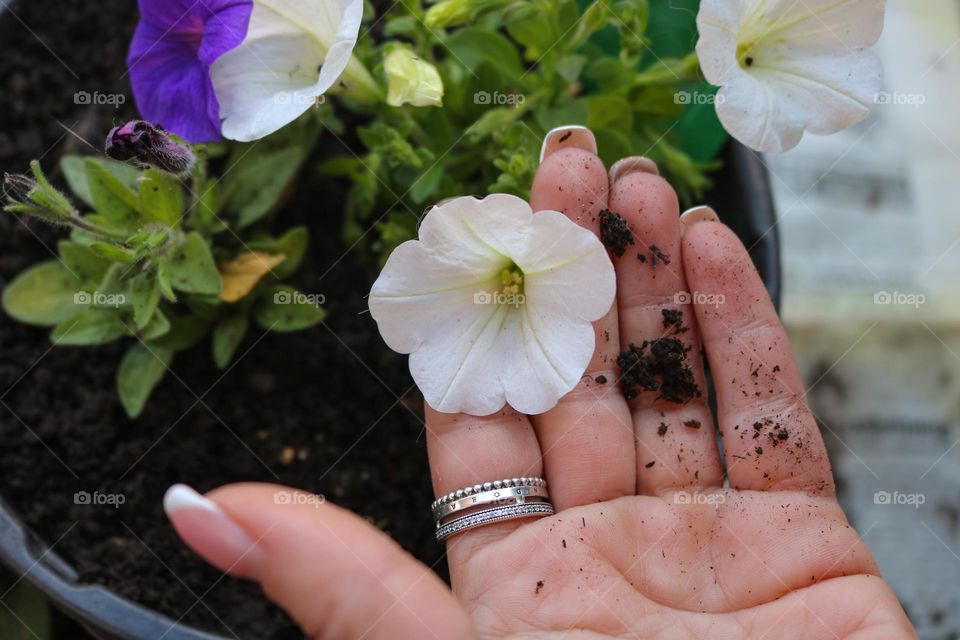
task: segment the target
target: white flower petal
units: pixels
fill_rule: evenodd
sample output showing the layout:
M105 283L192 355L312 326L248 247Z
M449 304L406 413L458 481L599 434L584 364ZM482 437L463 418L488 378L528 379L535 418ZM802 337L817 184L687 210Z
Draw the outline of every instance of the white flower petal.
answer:
M541 211L533 215L533 231L522 255L517 256L516 261L525 274L525 292L528 306L543 312L548 312L558 317L568 317L590 322L601 319L612 307L616 293L616 278L614 269L604 246L592 232L571 222L567 217L557 211Z
M519 411L532 414L547 411L578 383L594 352L594 334L591 323L609 311L615 296L615 272L599 239L558 212L532 213L527 203L513 196L493 195L483 199L459 198L432 209L421 223L419 240L404 243L390 256L368 299L371 312L388 346L402 353L410 353L410 371L428 403L439 411L488 415L501 409L507 402ZM524 297L515 304L490 303L489 295L501 289L500 272L514 264L524 271Z
M255 0L247 37L241 45L220 57L211 67L211 78L220 106L223 134L226 138L244 141L259 139L281 128L301 115L334 84L347 65L356 42L362 17L363 0Z
M834 133L867 117L881 87L882 69L878 56L866 49L876 43L882 30L885 0L738 0L703 0L698 17L699 40L696 50L707 81L722 87L716 99L717 113L724 127L741 142L760 151L785 151L798 144L805 130L822 135Z

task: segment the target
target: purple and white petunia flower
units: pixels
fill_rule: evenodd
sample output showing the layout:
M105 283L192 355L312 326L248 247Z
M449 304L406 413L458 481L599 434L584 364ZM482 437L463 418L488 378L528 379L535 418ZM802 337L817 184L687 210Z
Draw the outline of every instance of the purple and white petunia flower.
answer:
M246 36L253 8L252 0L138 0L141 18L132 40L127 61L135 102L143 118L157 124L191 142L197 143L222 139L221 132L220 105L210 77L210 67L216 60L242 43Z

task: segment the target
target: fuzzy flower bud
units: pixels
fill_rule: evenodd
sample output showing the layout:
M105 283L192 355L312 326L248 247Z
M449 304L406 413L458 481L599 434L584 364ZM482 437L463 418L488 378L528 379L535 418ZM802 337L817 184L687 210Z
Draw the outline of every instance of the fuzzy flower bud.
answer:
M110 158L139 166L150 166L175 175L186 174L192 169L196 161L194 154L188 147L175 141L164 129L142 120L134 120L111 130L106 138L105 153Z
M7 212L28 214L55 224L67 222L78 215L68 199L50 184L40 168L39 164L36 160L30 163L34 176L4 174L3 191L7 201L4 207Z

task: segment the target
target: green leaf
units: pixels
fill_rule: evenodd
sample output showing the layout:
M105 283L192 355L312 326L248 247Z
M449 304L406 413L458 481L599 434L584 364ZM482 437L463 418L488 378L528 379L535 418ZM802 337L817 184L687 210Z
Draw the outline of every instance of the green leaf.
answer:
M254 251L261 251L272 254L282 254L286 259L272 268L272 274L278 279L285 279L294 273L301 263L308 247L309 235L306 226L298 226L289 230L277 239L272 238L250 241L247 246Z
M599 93L608 94L627 91L630 87L635 73L623 65L618 59L610 57L602 57L588 64L584 72L584 77L597 86Z
M212 339L213 358L218 369L225 369L232 359L234 354L241 343L249 327L249 315L242 311L227 316L214 328Z
M174 227L178 225L184 210L183 190L180 181L169 174L153 169L148 169L144 173L139 185L139 193L143 214L148 220Z
M54 326L77 313L74 297L84 284L72 274L59 261L48 261L36 265L19 274L5 289L2 296L2 305L7 314L20 322L41 326Z
M585 97L581 101L587 108L587 122L586 126L593 130L604 128L618 129L626 131L632 130L633 124L631 105L624 97L615 95L597 95Z
M252 153L243 157L232 166L224 179L224 205L235 217L234 228L241 229L260 219L278 205L288 186L307 157L306 151L299 147L288 147L263 154Z
M450 36L446 44L456 59L472 71L483 62L490 63L511 79L519 78L523 73L521 61L515 45L506 38L498 33L477 27L467 27L457 31Z
M150 320L157 308L160 298L160 291L154 275L146 271L142 271L131 280L129 290L131 295L134 314L134 323L138 329L143 329Z
M61 240L58 244L58 252L62 261L68 270L85 283L92 284L99 283L110 265L110 261L96 254L87 246L67 240Z
M183 315L179 316L173 316L168 319L170 326L169 331L162 336L149 342L152 349L155 345L177 351L188 349L198 343L205 337L210 326L210 321L194 315Z
M284 332L301 330L313 326L322 321L326 312L314 304L303 294L292 287L283 284L279 284L272 287L266 288L254 308L254 317L261 326L269 330Z
M139 343L132 346L127 352L121 362L117 372L117 390L123 406L128 416L132 419L139 416L154 389L164 377L174 357L173 349L154 344L148 347Z
M140 204L138 195L118 177L109 171L98 161L89 158L84 161L87 177L87 184L95 210L103 216L112 226L123 229L135 228L140 220L139 211Z
M123 163L101 158L87 158L76 155L66 155L61 160L60 165L71 191L86 204L90 207L96 207L87 181L87 171L85 161L91 161L100 164L104 169L118 178L124 184L133 189L137 188L137 181L141 173L137 168Z
M222 281L209 247L203 237L198 232L191 232L186 237L182 244L169 258L170 283L174 289L189 293L210 294L219 294L222 289Z
M0 609L0 638L7 640L51 640L53 636L53 625L50 605L43 594L26 580L22 580L3 596L3 605Z
M99 345L111 342L129 333L123 322L121 313L114 309L104 309L91 307L59 323L54 329L51 335L51 340L58 345L77 346Z
M162 296L170 302L176 303L177 297L173 290L170 278L170 266L167 258L163 257L156 260L156 279L157 285Z
M160 310L155 311L146 325L142 330L138 332L138 336L144 341L149 341L158 339L167 334L171 328L171 324Z
M421 174L412 184L409 189L409 194L413 202L418 204L422 203L435 194L444 176L444 166L442 162L437 162L425 173Z
M94 254L111 262L117 262L125 264L132 264L136 258L134 252L112 244L104 242L92 242L87 246Z

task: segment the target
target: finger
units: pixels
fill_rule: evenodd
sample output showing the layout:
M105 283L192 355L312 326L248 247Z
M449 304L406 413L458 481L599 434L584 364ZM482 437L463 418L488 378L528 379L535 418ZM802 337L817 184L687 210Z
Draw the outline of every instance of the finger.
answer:
M736 489L797 490L833 495L834 488L829 461L818 427L806 403L803 385L788 339L766 290L744 246L730 229L718 222L700 221L687 228L683 240L684 269L691 288L698 292L695 310L716 386L719 424L723 436L727 472L731 485Z
M438 497L468 486L509 478L522 477L541 477L543 472L540 447L528 417L508 408L490 416L477 416L440 413L425 404L427 447L434 489ZM464 562L478 547L502 538L530 520L511 520L464 531L447 540L451 579L456 590ZM429 505L424 505L424 517L429 518Z
M182 484L170 488L164 498L164 507L178 534L190 548L222 571L259 582L268 598L284 609L311 638L340 639L450 638L465 639L471 637L470 624L466 614L440 579L429 569L412 558L389 537L354 514L322 502L321 497L274 485L249 483L225 486L204 497Z
M681 259L681 228L677 197L671 186L651 169L649 162L634 163L629 158L618 162L610 172L614 180L609 199L610 212L618 214L632 234L625 237L623 256L613 258L617 270L620 344L625 356L621 382L630 401L637 446L637 491L654 496L676 488L721 486L722 472L712 417L706 401L706 388L700 341ZM647 378L651 366L659 368L658 345L675 346L670 352L681 354L679 361L663 368L663 373Z
M596 350L580 383L550 411L532 418L543 453L545 471L554 505L559 509L634 494L636 478L632 427L627 406L615 383L618 346L617 312L615 304L609 314L594 324ZM607 205L608 180L606 170L596 154L596 144L592 134L586 128L568 128L551 131L545 141L543 158L531 190L531 205L535 211L556 210L599 235L599 214Z

